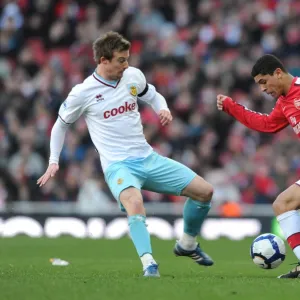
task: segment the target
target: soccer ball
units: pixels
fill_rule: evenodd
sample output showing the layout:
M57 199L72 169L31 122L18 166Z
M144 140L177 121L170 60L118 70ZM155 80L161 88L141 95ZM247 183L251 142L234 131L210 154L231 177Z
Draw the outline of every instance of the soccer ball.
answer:
M266 233L256 237L251 246L250 253L252 259L255 264L260 267L266 269L273 269L277 267L284 261L286 252L284 241L279 237L275 235L270 233Z

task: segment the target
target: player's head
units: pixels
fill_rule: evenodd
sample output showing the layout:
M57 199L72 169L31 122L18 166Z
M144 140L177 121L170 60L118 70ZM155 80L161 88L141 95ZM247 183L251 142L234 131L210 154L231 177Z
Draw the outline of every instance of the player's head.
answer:
M106 75L110 80L117 80L121 78L125 69L128 68L129 48L130 50L131 43L123 37L123 36L116 32L110 31L103 36L99 37L93 44L94 59L97 65L101 65L101 68Z
M254 66L253 66L251 74L254 79L256 83L258 83L262 91L266 93L271 95L272 97L277 98L284 94L285 86L285 81L282 79L288 74L281 61L274 55L266 54L258 59Z

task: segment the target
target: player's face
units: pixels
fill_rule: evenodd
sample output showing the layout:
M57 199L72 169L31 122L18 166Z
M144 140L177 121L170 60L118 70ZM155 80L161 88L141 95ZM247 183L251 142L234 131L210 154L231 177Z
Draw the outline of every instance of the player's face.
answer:
M261 90L276 99L282 95L283 93L283 86L281 78L282 78L282 70L278 68L279 69L276 69L273 75L266 75L258 74L258 75L254 77L255 82L260 86Z
M106 60L103 62L105 66L105 70L107 77L111 80L118 80L123 76L123 72L128 68L129 50L125 50L127 51L123 51L119 52L115 51L111 60Z

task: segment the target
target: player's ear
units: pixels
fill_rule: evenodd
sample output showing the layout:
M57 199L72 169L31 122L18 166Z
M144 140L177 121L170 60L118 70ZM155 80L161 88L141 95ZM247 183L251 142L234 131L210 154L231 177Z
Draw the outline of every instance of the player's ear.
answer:
M275 75L277 79L281 79L282 77L282 73L283 73L281 69L280 68L276 68L275 72L274 70L274 75Z
M99 63L104 64L106 64L110 61L108 59L103 56L102 56L99 61Z

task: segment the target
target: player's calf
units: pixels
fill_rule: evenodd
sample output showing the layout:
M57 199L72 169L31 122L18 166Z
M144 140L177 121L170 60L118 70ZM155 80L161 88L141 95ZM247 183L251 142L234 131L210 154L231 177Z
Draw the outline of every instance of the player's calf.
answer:
M125 208L128 214L128 219L129 229L130 235L143 266L143 273L145 277L159 277L158 266L152 255L152 250L150 236L146 226L146 219L144 206L143 204L141 192L135 188L131 187L122 191L120 195L120 200L122 204Z
M293 251L299 262L300 260L300 216L298 212L298 208L300 205L300 200L299 196L300 188L297 184L294 184L280 194L277 198L273 204L274 211L277 216L277 220L284 235L290 247ZM295 269L298 271L299 267Z
M184 231L179 241L175 244L174 252L176 256L187 256L191 258L199 264L209 266L213 264L212 259L205 253L201 249L197 241L197 237L200 231L202 225L211 207L211 200L213 193L213 189L212 185L207 182L202 178L197 175L183 191L182 194L189 197L186 201L184 207L183 211L184 227Z

